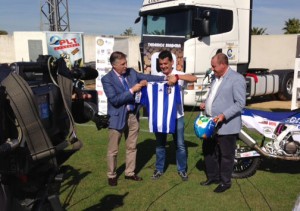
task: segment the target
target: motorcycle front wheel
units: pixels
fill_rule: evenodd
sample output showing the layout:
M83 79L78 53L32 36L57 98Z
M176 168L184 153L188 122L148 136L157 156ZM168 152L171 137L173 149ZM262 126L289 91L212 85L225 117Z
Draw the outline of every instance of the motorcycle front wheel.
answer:
M249 177L254 175L259 166L261 162L261 158L259 157L251 157L241 158L235 157L233 170L232 177L233 178L240 179ZM243 152L251 151L252 149L249 147L245 147L245 146L237 149L237 154Z

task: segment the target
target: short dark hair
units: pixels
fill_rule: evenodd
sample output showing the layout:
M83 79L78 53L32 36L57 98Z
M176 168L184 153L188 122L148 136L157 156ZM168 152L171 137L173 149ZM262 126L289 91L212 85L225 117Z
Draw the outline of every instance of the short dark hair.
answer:
M111 54L109 59L112 66L114 64L116 60L122 59L126 59L127 56L125 56L127 55L119 51L116 51Z
M158 56L159 59L162 59L169 58L170 61L173 61L173 58L171 52L167 50L164 50L160 52Z

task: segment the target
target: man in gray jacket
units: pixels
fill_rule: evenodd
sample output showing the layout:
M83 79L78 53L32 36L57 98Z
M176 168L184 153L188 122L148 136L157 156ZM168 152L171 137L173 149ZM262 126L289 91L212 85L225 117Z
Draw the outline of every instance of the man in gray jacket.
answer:
M222 53L218 53L211 59L211 66L215 76L215 78L212 83L208 96L205 102L200 104L200 109L204 109L207 116L213 117L215 122L217 122L218 131L212 139L204 140L203 145L203 150L206 169L207 180L199 184L206 186L213 184L219 184L213 192L220 193L225 191L231 187L231 177L233 169L236 141L242 125L241 120L241 112L245 105L246 99L246 83L243 76L230 68L228 64L228 57Z

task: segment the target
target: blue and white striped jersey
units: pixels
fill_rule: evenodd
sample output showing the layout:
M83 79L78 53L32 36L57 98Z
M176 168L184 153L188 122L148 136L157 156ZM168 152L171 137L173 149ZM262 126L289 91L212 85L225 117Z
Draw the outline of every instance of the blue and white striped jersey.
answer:
M150 132L173 133L175 133L176 129L177 109L177 104L181 104L181 100L180 89L179 85L177 84L173 86L169 86L166 82L148 82L147 87L143 87L142 90L141 104L145 106L149 115L148 119L149 123L149 128Z

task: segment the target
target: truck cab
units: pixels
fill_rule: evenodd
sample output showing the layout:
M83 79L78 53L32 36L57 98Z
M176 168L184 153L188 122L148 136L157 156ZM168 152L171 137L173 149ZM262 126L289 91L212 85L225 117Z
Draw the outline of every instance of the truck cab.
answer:
M139 14L142 19L142 33L140 46L141 54L142 67L143 72L148 73L155 74L160 71L157 62L157 52L164 50L170 50L175 57L176 64L174 68L181 71L197 76L198 80L194 83L188 84L185 90L184 101L185 105L193 106L205 100L210 86L210 77L211 58L218 52L223 52L228 56L230 65L233 69L243 74L246 73L249 64L250 46L251 13L252 5L252 0L158 0L144 0Z

